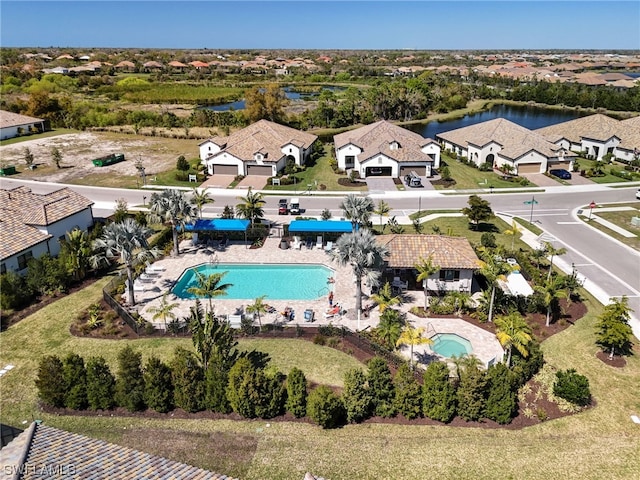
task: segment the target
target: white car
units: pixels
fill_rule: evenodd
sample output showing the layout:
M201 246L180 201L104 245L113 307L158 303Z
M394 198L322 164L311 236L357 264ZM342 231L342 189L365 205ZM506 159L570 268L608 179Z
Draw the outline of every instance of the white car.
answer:
M636 192L636 199L640 199L640 190L639 188Z

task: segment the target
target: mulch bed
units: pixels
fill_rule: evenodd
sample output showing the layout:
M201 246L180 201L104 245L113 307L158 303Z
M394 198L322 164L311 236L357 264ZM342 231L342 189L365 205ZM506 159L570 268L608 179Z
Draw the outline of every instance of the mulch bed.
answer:
M608 353L600 350L596 353L596 357L600 360L607 365L617 368L622 368L626 366L627 360L622 356L616 355L611 359Z

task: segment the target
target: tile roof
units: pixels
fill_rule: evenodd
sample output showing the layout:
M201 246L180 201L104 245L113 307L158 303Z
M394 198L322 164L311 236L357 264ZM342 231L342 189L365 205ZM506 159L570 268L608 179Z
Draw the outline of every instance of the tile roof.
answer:
M0 128L7 128L24 125L43 122L45 120L37 118L19 114L3 110L0 110Z
M492 120L438 134L437 137L454 144L467 148L471 144L481 148L491 142L495 142L501 145L500 156L516 160L533 149L548 158L557 156L560 148L545 138L540 134L502 118Z
M390 122L383 120L357 129L341 133L334 136L335 148L339 149L349 144L353 144L364 150L359 156L359 161L362 162L378 154L382 154L399 162L420 161L429 161L434 160L431 156L421 151L421 148L434 141ZM400 146L396 149L391 149L391 143L396 142Z
M136 480L140 479L151 480L233 480L229 477L164 458L51 427L35 422L30 427L2 450L2 471L0 475L21 480L65 478L68 474L69 478L100 480ZM14 471L19 473L13 478Z
M389 253L387 263L390 268L413 268L422 256L425 260L432 254L433 263L443 269L478 269L478 258L468 240L463 237L454 237L439 235L422 235L418 234L404 235L383 235L376 237L377 242L388 247Z
M615 136L620 139L619 147L623 149L632 150L635 148L640 149L640 117L633 117L626 120L620 121L603 114L596 114L583 117L535 130L538 133L550 139L561 137L568 139L573 143L579 143L585 138L602 141L606 141Z
M52 235L44 233L34 227L27 225L11 216L11 212L7 212L0 206L0 260L4 260L47 240L52 237Z
M278 162L283 156L282 148L289 143L307 149L318 137L312 134L291 128L277 123L265 120L261 120L226 137L216 137L209 140L219 145L227 145L222 151L227 152L236 157L245 161L252 161L255 153L259 152L265 155L264 162Z
M28 187L21 186L11 190L0 189L0 205L2 205L2 213L0 219L5 219L7 215L20 220L25 224L43 226L49 225L89 208L93 205L92 201L68 188L64 188L42 195L32 193Z

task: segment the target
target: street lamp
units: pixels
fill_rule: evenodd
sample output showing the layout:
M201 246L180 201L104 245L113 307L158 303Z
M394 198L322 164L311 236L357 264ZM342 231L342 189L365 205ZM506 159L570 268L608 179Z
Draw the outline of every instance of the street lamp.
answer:
M143 197L143 206L146 206L146 198L148 197L144 196Z

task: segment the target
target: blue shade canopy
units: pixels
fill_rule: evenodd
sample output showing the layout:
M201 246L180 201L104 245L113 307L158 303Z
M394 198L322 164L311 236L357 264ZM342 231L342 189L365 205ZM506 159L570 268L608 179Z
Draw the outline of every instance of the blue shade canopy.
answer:
M316 220L315 220L293 220L289 226L289 232L326 233L350 233L352 230L352 223L349 221Z
M198 220L193 224L189 224L185 225L185 231L192 231L199 232L204 231L209 232L214 231L218 231L222 232L227 231L237 231L246 232L250 224L250 221L245 219L201 219L203 220Z

